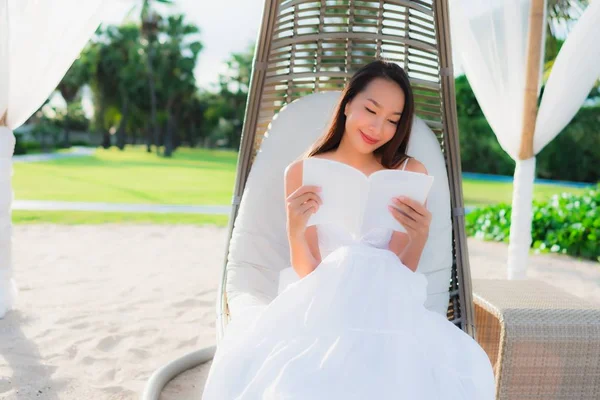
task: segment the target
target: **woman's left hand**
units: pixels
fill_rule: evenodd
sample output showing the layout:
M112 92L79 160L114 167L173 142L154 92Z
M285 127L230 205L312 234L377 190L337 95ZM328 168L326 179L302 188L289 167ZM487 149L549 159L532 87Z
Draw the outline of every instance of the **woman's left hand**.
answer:
M431 214L424 205L412 199L404 197L392 198L394 205L388 207L395 219L405 227L411 242L417 241L424 244L428 237L431 220Z

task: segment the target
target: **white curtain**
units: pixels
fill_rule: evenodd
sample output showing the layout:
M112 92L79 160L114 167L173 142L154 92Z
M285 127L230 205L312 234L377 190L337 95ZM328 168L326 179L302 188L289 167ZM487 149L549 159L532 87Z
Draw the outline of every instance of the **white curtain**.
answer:
M72 63L77 57L102 20L108 16L123 15L133 3L123 0L0 0L0 319L13 306L16 290L12 277L11 254L11 203L13 196L11 185L12 162L15 140L12 130L18 127L40 106L56 87Z
M526 277L527 258L531 243L531 235L533 184L535 173L535 157L525 160L518 159L522 131L529 16L531 0L450 0L452 42L455 52L486 118L502 147L516 162L514 184L508 266L508 279L522 279ZM542 97L534 134L534 155L540 152L569 122L581 106L600 74L600 0L594 0L588 7L568 36L556 60ZM542 63L540 63L540 84L542 76Z

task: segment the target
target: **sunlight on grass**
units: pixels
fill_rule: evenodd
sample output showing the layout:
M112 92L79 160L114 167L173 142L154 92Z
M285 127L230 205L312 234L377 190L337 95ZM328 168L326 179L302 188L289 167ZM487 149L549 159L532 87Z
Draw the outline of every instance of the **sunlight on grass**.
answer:
M237 153L229 151L181 148L176 151L171 159L145 152L145 146L128 146L124 152L113 147L107 150L99 148L93 156L31 163L14 163L13 186L16 200L32 200L153 204L178 205L230 205L235 181ZM173 214L49 211L19 211L13 211L13 221L18 224L43 222L73 224L130 223L179 223L199 225L215 223L220 226L226 226L228 216L185 214ZM464 179L463 186L465 205L476 206L512 202L512 183L483 181ZM545 200L554 194L563 192L582 193L583 189L554 185L534 185L534 199Z
M230 203L235 177L237 153L229 151L214 151L202 149L178 149L170 159L158 156L154 153L146 153L144 146L135 146L122 152L115 148L107 150L97 149L95 156L54 160L45 162L14 164L13 186L16 199L31 200L80 201L122 203L221 205Z
M464 203L467 205L477 206L504 203L510 204L512 201L513 184L504 182L492 182L464 179L463 184ZM546 185L536 184L534 187L534 200L548 200L552 195L564 192L576 194L582 194L586 190L577 188L555 185Z
M201 226L208 225L213 225L221 227L227 226L229 216L196 214L160 213L134 213L112 212L65 211L32 211L16 210L12 212L12 220L14 224L32 224L45 223L71 225L75 225L88 224L92 225L114 223L120 224L133 223L138 224L142 223L155 224L180 224Z

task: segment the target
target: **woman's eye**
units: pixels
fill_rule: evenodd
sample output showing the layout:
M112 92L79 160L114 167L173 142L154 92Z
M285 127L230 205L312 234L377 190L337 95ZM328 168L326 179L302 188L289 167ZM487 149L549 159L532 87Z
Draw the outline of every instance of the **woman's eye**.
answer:
M396 125L400 122L398 121L397 121L387 120L394 125Z
M373 114L375 114L375 112L367 107L364 108L369 112Z

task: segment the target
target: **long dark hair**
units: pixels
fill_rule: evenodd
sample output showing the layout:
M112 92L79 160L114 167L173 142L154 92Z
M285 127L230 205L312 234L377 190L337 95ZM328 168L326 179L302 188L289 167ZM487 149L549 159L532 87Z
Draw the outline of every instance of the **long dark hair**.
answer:
M304 157L309 157L330 151L338 148L344 134L346 122L346 117L344 111L347 104L375 78L383 78L397 83L405 94L405 104L395 133L392 139L375 150L374 154L379 155L382 166L389 169L395 168L408 157L406 153L414 116L414 98L408 75L400 66L392 62L377 60L361 67L352 77L343 90L340 101L336 107L333 118L326 132L312 147Z

